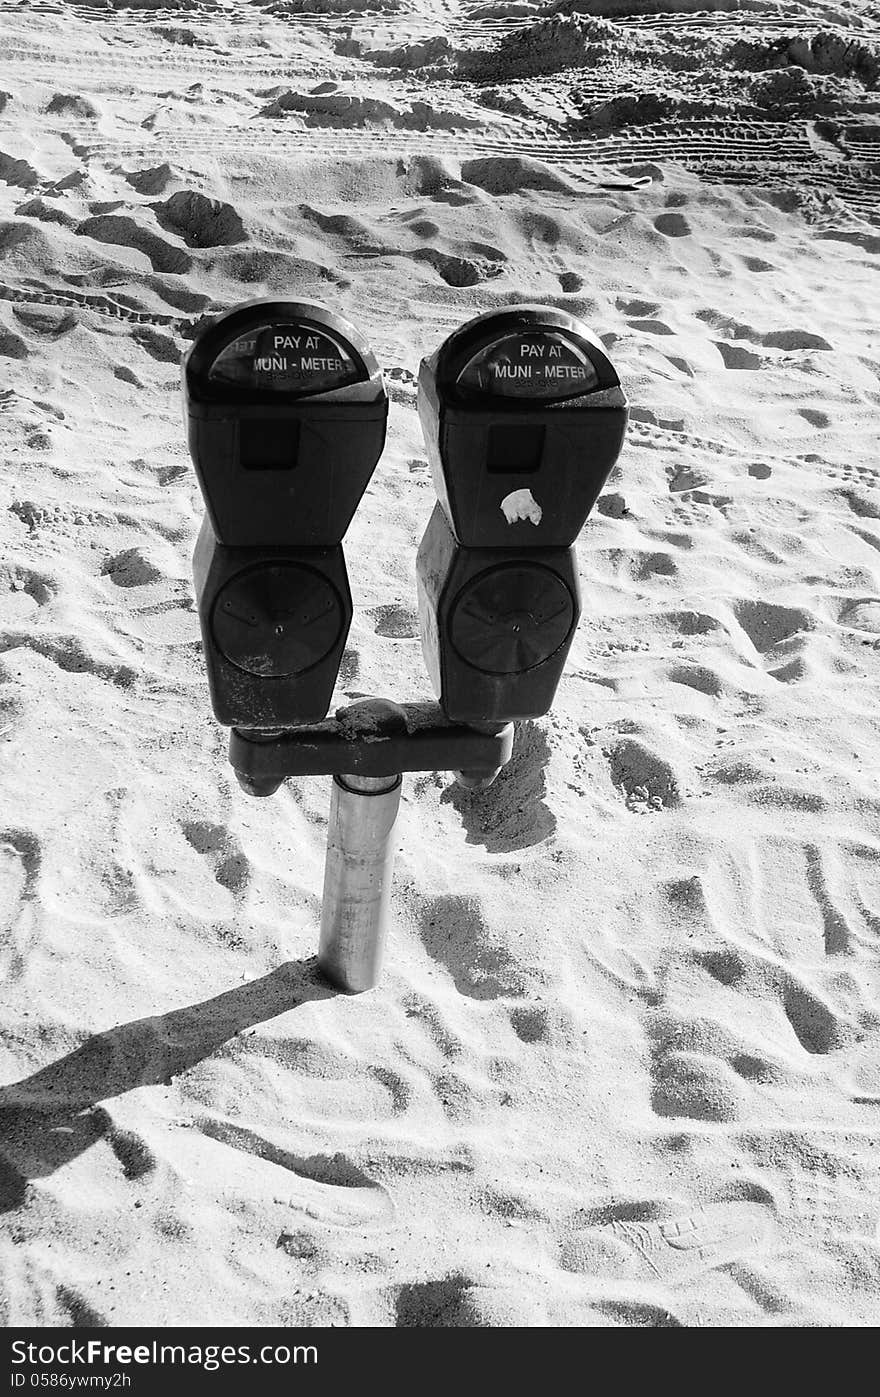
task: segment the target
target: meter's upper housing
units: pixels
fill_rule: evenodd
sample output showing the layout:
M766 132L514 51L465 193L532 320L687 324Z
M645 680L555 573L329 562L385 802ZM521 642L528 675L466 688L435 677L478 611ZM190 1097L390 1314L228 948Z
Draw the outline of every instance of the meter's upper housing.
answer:
M183 359L182 373L188 443L217 540L230 545L325 546L341 542L381 454L385 438L388 402L381 371L364 337L346 320L316 303L270 300L253 300L218 318L201 332Z
M597 337L570 312L552 306L525 304L479 315L449 336L439 349L421 363L418 386L418 407L438 497L461 544L478 547L567 546L575 541L619 454L627 424L627 403L617 374Z

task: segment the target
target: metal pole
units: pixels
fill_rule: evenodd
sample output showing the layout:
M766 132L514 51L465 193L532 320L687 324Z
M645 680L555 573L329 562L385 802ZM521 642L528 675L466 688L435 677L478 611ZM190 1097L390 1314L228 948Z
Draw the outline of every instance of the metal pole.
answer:
M332 785L318 960L322 971L340 988L354 994L375 987L381 975L395 850L394 831L402 784L401 774L383 777L335 776Z

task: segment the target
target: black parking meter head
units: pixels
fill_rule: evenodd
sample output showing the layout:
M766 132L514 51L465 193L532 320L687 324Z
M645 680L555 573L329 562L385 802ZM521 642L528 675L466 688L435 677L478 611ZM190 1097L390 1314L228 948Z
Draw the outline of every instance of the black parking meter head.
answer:
M575 542L620 453L629 409L617 374L597 337L570 312L551 306L527 304L484 313L453 332L436 352L422 361L418 380L418 408L437 494L459 542L476 547L566 547Z
M316 303L265 299L248 302L223 315L202 330L184 357L182 368L184 407L189 448L217 540L235 546L275 544L324 547L341 542L379 458L385 441L388 401L380 368L362 335L349 322Z
M539 717L550 709L581 612L575 548L506 549L465 547L455 538L443 508L436 504L419 548L416 567L421 641L429 676L444 713L451 721L464 723L503 722Z
M321 721L328 711L352 617L352 604L341 543L326 548L236 547L218 543L206 515L193 557L194 582L213 712L221 724L253 730L273 730Z

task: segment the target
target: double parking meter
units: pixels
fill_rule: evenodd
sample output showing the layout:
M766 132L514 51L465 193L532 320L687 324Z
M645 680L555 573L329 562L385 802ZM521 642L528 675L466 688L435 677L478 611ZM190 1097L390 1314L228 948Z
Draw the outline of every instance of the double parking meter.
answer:
M574 544L621 450L627 421L627 401L601 342L569 312L549 306L521 305L478 316L453 333L434 354L422 361L418 384L418 408L438 499L419 549L417 571L421 639L430 677L444 712L452 721L486 723L542 716L551 704L581 611Z
M259 730L321 721L328 710L353 612L341 542L384 446L388 403L381 372L365 340L351 324L317 304L269 300L250 301L213 321L194 341L181 366L188 444L208 510L193 554L194 579L213 709L219 723Z
M380 369L357 329L313 303L260 300L238 307L203 328L183 361L184 407L189 446L207 508L193 559L195 587L213 709L219 722L231 727L229 758L241 786L252 796L271 796L288 776L333 775L318 964L337 986L352 993L371 988L379 977L390 893L394 830L403 772L452 770L467 789L486 789L512 755L513 720L541 716L551 705L581 609L574 543L621 449L628 409L616 374L597 339L569 313L546 306L516 306L475 318L453 334L420 366L418 407L439 498L418 551L417 578L422 644L439 705L363 698L326 719L353 611L341 543L384 446L388 404Z

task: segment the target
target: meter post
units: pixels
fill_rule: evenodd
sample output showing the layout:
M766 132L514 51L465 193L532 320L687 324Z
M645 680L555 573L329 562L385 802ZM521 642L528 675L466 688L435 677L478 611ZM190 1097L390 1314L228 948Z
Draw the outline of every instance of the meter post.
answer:
M379 979L384 951L396 842L395 825L405 772L449 770L464 774L470 788L489 786L512 756L513 724L471 726L449 722L436 702L402 703L367 697L346 706L323 722L272 734L233 728L230 739L230 761L243 788L254 794L271 794L287 778L321 774L332 775L319 954L319 963L326 976L341 989L353 994L373 987Z
M617 374L597 336L571 313L553 306L526 304L480 315L459 328L421 364L418 383L418 410L438 500L418 550L417 577L421 641L428 671L442 709L451 720L470 723L505 722L542 716L551 707L581 610L575 542L621 451L629 409Z
M350 775L333 777L329 818L318 961L323 973L334 983L351 994L374 988L380 978L385 946L395 850L393 839L401 793L402 775L379 777Z

